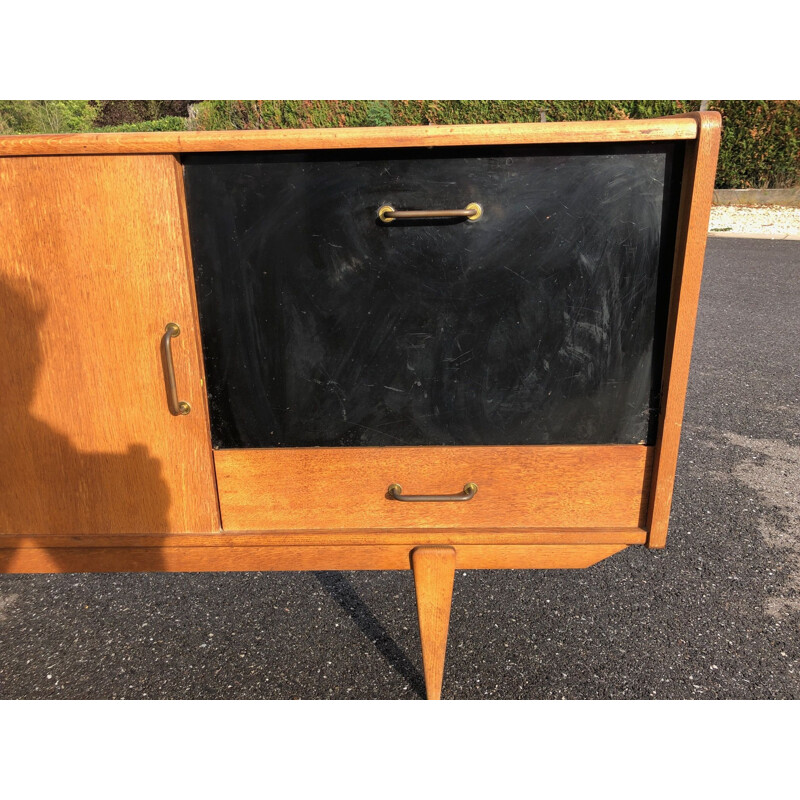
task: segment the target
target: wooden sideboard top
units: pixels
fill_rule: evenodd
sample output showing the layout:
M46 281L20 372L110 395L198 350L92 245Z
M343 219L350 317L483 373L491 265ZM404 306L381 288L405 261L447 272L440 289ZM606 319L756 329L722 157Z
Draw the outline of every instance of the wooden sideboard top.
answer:
M719 117L718 112L703 112L657 119L537 123L355 128L129 133L97 133L0 136L0 156L160 153L318 149L375 147L417 147L510 144L544 144L676 140L692 140L697 139L701 118Z

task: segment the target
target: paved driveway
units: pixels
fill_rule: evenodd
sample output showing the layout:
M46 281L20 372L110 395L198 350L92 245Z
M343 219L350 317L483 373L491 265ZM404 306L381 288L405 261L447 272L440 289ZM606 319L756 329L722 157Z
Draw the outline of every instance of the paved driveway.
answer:
M465 698L800 698L800 242L717 239L709 241L668 548L660 553L633 547L586 571L480 571L457 574L443 696ZM0 698L419 698L423 692L412 575L407 573L317 573L0 576Z

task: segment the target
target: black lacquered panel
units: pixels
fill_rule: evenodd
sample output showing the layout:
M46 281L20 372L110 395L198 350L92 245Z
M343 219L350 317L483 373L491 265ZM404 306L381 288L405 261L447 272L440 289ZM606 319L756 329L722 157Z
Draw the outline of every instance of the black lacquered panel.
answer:
M184 157L188 212L215 447L654 443L682 157L680 143L629 144L188 155ZM377 210L386 203L397 209L461 209L471 202L481 203L484 215L477 221L378 221Z

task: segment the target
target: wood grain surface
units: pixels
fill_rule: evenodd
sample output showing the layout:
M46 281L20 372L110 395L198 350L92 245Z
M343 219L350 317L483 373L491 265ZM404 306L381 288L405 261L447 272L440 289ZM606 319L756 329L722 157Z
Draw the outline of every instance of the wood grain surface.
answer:
M0 573L188 572L330 570L404 570L410 568L410 553L413 547L408 545L356 546L196 547L127 548L121 547L0 549ZM456 569L559 569L586 568L625 549L625 544L603 545L464 545L457 548Z
M580 527L639 527L646 506L651 448L634 445L599 446L318 448L234 450L214 451L223 526L225 530L373 528ZM388 498L388 485L399 483L407 495L459 493L469 481L478 484L478 493L468 502L402 502Z
M126 533L208 532L219 529L196 321L193 314L181 214L177 199L175 160L173 156L122 156L0 159L0 317L3 331L0 379L0 472L0 531L7 533L107 534ZM173 349L179 394L193 406L189 416L173 417L167 407L160 341L167 321L183 327Z
M666 541L675 477L697 311L720 139L721 115L717 112L703 112L686 116L697 120L699 135L697 141L687 146L673 277L671 292L662 388L662 405L654 461L647 526L649 531L648 546L652 548L664 548Z
M0 156L37 155L206 152L223 151L290 150L374 147L415 147L502 144L632 141L679 139L688 140L697 137L697 123L693 117L669 117L658 119L537 123L387 127L286 130L118 133L50 134L30 136L0 136Z
M410 555L414 577L427 700L440 700L456 564L456 552L454 548L441 546L416 547Z

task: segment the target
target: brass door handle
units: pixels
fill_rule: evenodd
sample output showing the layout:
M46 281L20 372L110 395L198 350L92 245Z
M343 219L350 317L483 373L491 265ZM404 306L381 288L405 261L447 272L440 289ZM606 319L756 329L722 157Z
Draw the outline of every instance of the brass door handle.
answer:
M164 368L169 412L175 416L186 415L190 413L191 407L189 403L178 399L178 395L171 348L171 340L179 336L181 331L180 326L173 322L169 322L166 326L161 340L163 364Z
M402 495L402 488L399 484L393 483L388 488L388 494L392 499L405 502L461 502L471 500L477 492L478 488L475 483L467 483L464 487L463 491L457 494L449 495Z
M463 209L437 210L419 210L397 211L392 206L386 205L379 207L377 214L381 222L388 223L400 219L412 220L417 219L440 218L463 218L473 222L482 216L482 207L477 203L470 203Z

